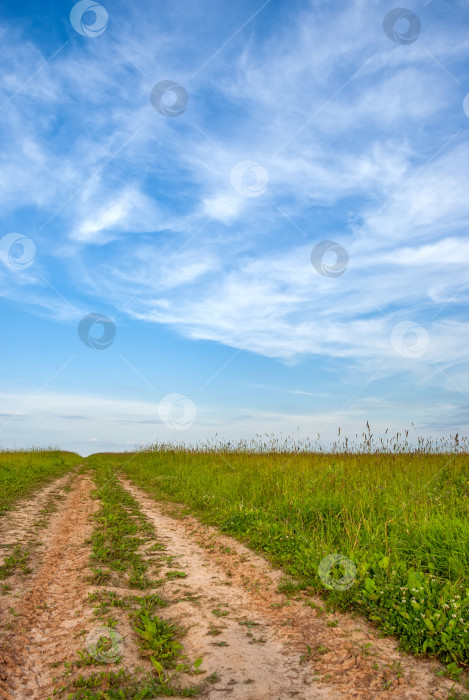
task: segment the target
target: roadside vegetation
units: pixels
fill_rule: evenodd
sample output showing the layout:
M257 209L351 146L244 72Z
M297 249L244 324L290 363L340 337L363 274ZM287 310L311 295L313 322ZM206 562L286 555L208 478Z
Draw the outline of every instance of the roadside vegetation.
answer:
M183 503L198 517L249 544L253 549L263 552L292 578L295 586L323 595L334 608L360 611L386 634L398 635L401 647L417 655L432 655L446 664L446 673L456 680L469 660L469 446L457 436L448 441L419 441L415 447L409 444L407 434L375 443L369 429L360 445L351 445L348 440L335 443L326 453L315 444L296 444L288 440L281 443L273 439L251 443L208 445L197 448L160 444L152 445L136 453L93 455L93 462L123 472L155 498ZM337 552L353 564L352 569L339 563L331 568L328 583L318 574L322 560Z
M59 477L65 474L82 461L81 457L74 453L55 450L32 449L27 451L0 451L0 516L19 499L32 493L47 482Z

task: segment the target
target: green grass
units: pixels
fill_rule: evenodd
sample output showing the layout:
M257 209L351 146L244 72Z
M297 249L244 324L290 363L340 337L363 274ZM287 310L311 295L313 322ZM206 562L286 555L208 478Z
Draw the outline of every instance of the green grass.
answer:
M28 573L32 570L28 568L29 550L20 544L17 544L10 555L5 558L3 565L0 566L0 581L5 579L18 571L22 571L24 573Z
M93 460L124 472L155 498L185 503L203 520L248 543L254 549L262 552L311 591L321 592L332 606L359 610L386 632L399 635L401 646L417 654L431 654L446 663L467 661L469 650L469 456L456 437L452 444L421 444L414 451L394 438L375 447L368 433L364 445L356 449L344 444L330 453L311 451L311 446L253 445L241 444L229 449L223 446L194 449L161 445L133 454L94 455ZM337 552L351 560L357 568L353 584L345 590L327 589L317 573L322 558ZM339 564L331 573L334 581L344 574Z
M75 453L52 450L33 449L28 451L0 451L0 516L20 498L27 496L46 482L63 475L82 461L81 457Z

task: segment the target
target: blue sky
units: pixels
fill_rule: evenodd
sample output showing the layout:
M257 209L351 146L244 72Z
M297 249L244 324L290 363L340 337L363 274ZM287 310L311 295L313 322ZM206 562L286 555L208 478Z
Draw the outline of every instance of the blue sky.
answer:
M83 453L125 449L155 440L194 443L217 437L229 440L268 434L331 439L338 433L360 436L368 419L375 435L409 429L425 437L467 432L469 397L468 353L469 75L469 0L406 2L406 12L397 17L394 4L383 0L230 2L224 0L79 3L49 1L1 4L0 185L0 298L3 334L0 349L0 447L56 445Z

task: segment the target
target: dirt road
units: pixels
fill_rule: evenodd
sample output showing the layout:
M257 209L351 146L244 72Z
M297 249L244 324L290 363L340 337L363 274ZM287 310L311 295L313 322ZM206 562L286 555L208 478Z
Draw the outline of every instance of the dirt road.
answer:
M453 682L435 675L436 662L421 660L399 653L395 640L379 639L376 631L361 618L324 612L322 600L294 592L293 597L276 592L283 575L249 549L189 516L181 516L181 507L157 504L128 481L121 483L134 498L155 529L163 550L146 545L145 553L159 574L158 586L143 593L160 595L168 603L159 616L176 622L185 630L181 640L188 659L202 658L201 673L193 678L183 673L184 681L201 686L200 697L209 699L256 700L334 698L410 698L447 700ZM93 484L90 474L73 475L69 491L63 478L1 518L0 534L4 552L11 552L18 542L28 546L27 562L5 579L0 604L0 698L45 700L61 687L65 692L54 697L66 697L67 678L74 674L122 669L122 673L152 668L143 656L125 611L117 610L112 625L117 624L120 656L115 664L103 663L73 668L86 641L99 626L88 595L105 589L123 597L137 593L123 586L98 586L89 584L91 544L90 539L99 502L92 496Z

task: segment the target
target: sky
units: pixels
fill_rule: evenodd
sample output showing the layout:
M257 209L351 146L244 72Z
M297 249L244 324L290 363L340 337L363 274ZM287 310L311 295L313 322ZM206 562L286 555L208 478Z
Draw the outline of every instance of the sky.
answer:
M360 437L368 420L374 436L410 430L413 436L468 435L469 381L469 237L469 0L407 0L405 9L385 0L209 0L59 1L0 3L1 70L0 105L0 296L2 339L0 346L0 449L55 446L83 453L129 450L153 442L199 443L270 435L331 441L337 434Z

